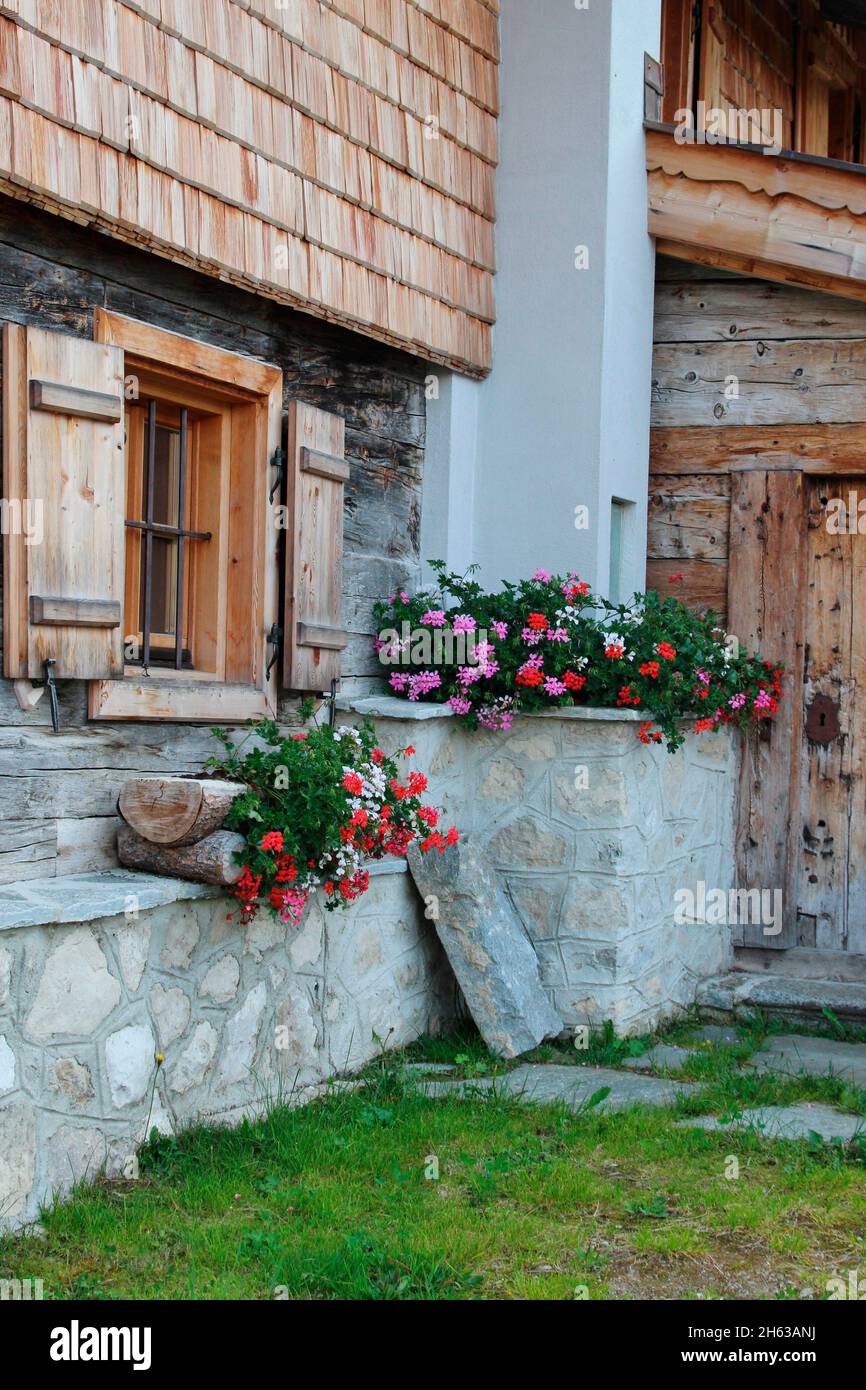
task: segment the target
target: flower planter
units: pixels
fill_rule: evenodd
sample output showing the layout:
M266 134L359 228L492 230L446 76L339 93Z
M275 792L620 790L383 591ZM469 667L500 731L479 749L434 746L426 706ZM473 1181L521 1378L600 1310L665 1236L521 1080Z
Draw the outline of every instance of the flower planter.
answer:
M374 716L383 745L395 748L411 739L430 777L430 797L487 853L501 875L540 960L543 980L560 1015L572 1026L613 1021L619 1032L640 1032L693 1004L699 983L728 966L732 953L730 927L677 921L678 893L715 888L727 891L734 885L734 804L740 736L725 727L712 734L688 732L677 755L638 740L641 712L571 708L517 718L507 733L472 732L460 724L445 706L416 705L390 697L374 697L349 704L356 717Z

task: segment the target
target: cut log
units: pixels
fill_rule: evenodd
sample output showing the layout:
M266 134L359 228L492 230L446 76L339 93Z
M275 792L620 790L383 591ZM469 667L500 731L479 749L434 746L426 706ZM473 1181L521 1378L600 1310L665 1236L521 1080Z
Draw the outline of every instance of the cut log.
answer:
M189 778L149 778L134 778L125 783L120 794L117 809L122 818L144 839L154 844L177 847L195 844L210 835L221 827L235 798L245 790L244 785L225 781Z
M180 847L158 845L139 836L129 825L122 823L118 830L118 857L123 866L140 871L217 885L233 885L240 876L243 867L234 860L235 853L243 851L246 842L240 834L227 831L218 831L192 845Z

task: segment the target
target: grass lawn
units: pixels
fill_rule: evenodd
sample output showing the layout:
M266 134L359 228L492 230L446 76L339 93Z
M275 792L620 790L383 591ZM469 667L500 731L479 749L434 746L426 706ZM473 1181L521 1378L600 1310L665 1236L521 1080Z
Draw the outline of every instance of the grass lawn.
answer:
M615 1115L522 1105L493 1091L469 1100L428 1098L418 1093L393 1055L370 1069L364 1090L337 1091L303 1108L276 1107L264 1120L233 1130L202 1128L145 1147L138 1181L107 1181L82 1190L44 1215L42 1234L0 1239L0 1277L42 1277L45 1298L270 1299L446 1299L797 1298L807 1288L820 1298L828 1278L866 1263L866 1147L772 1141L750 1133L736 1136L675 1128L676 1119L688 1112L728 1113L747 1106L806 1098L829 1101L866 1117L866 1095L832 1079L790 1080L738 1072L735 1063L753 1048L756 1037L745 1032L736 1048L710 1048L689 1067L706 1086L672 1111L636 1109ZM417 1044L413 1056L455 1062L468 1078L498 1070L479 1041L468 1038ZM636 1046L598 1039L589 1060L613 1064ZM546 1048L537 1059L565 1060L566 1055ZM739 1178L727 1178L732 1154L739 1161Z

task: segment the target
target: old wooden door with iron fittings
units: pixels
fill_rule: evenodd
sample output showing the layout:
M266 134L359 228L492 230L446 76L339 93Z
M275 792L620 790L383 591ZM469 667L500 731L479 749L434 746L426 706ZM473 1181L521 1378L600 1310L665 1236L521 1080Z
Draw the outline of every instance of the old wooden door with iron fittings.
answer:
M791 887L795 895L797 945L829 951L866 954L866 752L861 730L866 712L866 480L825 477L808 481L805 637L802 662L802 725L798 784L794 790Z

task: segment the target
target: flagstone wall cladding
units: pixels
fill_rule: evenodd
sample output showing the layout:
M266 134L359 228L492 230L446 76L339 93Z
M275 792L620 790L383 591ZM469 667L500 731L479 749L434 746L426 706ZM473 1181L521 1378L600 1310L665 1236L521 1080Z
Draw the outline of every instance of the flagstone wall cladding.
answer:
M260 1110L269 1098L311 1096L330 1075L361 1066L385 1046L400 1046L453 1021L454 979L406 872L375 874L368 894L348 911L328 914L315 900L298 931L263 916L245 929L227 919L226 900L189 884L190 899L145 909L131 921L122 912L96 920L0 928L0 1226L35 1220L41 1204L83 1177L119 1173L145 1137L156 1075L151 1124L167 1133L198 1119L236 1120ZM101 877L91 892L112 893L120 903L150 878L121 873ZM88 896L87 880L68 879L70 895ZM164 1053L164 1064L156 1071L156 1052Z
M675 925L676 890L734 887L734 801L739 737L726 730L713 735L688 734L684 748L672 756L662 747L642 745L636 736L639 718L631 712L575 710L561 715L517 718L510 733L469 732L435 706L419 706L409 719L405 702L389 698L353 701L354 715L374 714L381 739L390 748L415 745L418 765L430 774L432 800L446 808L447 820L475 838L492 858L540 958L543 979L561 1016L570 1025L613 1021L619 1032L640 1032L693 1003L699 982L725 968L731 960L731 929L725 925Z

